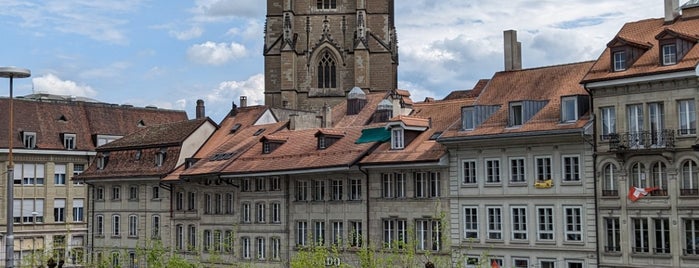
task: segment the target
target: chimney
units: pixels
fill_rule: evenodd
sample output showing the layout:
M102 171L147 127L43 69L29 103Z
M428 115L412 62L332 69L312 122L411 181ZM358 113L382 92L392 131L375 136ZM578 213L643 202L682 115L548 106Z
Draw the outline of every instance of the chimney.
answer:
M205 114L205 110L204 101L200 99L198 99L196 103L197 103L196 108L196 119L204 118L206 116Z
M521 43L517 41L517 32L514 30L508 30L504 32L504 55L505 71L519 70L522 68L521 49Z
M332 114L331 109L326 102L323 107L321 112L322 114L322 127L325 128L331 128L332 126Z
M233 103L232 101L232 106L230 114L230 116L236 116L238 111L237 112L238 108L237 106L234 101Z
M401 116L402 114L402 107L401 103L402 97L397 93L393 93L391 97L392 107L392 117Z
M289 117L289 130L296 130L298 122L298 115L296 114L290 114Z
M665 18L665 22L668 23L673 22L679 15L679 0L664 0Z
M247 97L245 96L240 96L240 107L243 108L247 107Z

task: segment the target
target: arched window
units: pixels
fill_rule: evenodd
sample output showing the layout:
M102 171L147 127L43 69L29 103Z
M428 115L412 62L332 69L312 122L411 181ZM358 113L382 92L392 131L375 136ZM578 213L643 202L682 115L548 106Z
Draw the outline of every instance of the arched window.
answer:
M631 173L631 186L636 187L642 188L646 188L648 186L645 172L645 168L643 164L641 163L636 163L632 166Z
M697 170L697 165L693 160L689 160L682 163L681 174L682 178L681 195L699 195L699 187L698 189L699 184Z
M661 162L657 162L652 165L651 175L652 179L652 187L658 187L659 189L651 192L651 195L656 196L667 196L667 173L665 164Z
M317 71L318 71L317 77L318 81L318 88L337 88L336 73L336 65L335 61L331 56L329 51L324 51L318 63Z
M604 181L602 195L605 196L618 196L618 187L617 170L615 165L608 163L603 168L603 175Z

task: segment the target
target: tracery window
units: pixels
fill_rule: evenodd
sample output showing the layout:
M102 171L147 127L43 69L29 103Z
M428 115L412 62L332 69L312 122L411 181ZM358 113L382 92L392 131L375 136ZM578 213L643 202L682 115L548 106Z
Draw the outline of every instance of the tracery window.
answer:
M336 64L334 59L333 59L328 51L325 51L322 55L321 59L319 60L318 67L318 73L317 77L318 81L318 88L337 88L336 69Z

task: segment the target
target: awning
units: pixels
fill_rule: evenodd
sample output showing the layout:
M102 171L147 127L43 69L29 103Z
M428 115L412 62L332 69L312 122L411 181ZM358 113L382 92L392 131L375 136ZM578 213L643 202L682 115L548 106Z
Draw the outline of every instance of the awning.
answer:
M358 144L374 142L384 142L389 141L391 137L390 135L390 131L388 130L384 127L377 127L379 128L374 128L366 129L362 130L362 134L361 137L354 143Z

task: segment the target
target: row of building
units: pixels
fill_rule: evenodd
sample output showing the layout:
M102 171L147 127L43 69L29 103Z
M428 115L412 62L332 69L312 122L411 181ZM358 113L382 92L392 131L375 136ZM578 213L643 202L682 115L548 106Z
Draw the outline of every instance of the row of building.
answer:
M196 119L185 121L182 112L63 101L18 100L27 118L39 118L38 124L18 125L16 159L15 194L16 258L19 262L37 251L56 250L56 256L75 266L106 260L115 267L148 267L141 250L164 244L170 253L203 263L207 267L239 265L258 267L287 267L302 250L318 247L331 248L327 266L347 265L354 268L371 261L386 266L414 267L430 261L440 267L617 267L699 267L699 201L699 140L696 135L697 99L699 95L699 47L699 0L679 6L679 0L666 0L665 17L626 23L596 61L523 69L515 31L505 31L505 70L478 82L472 90L453 92L442 100L411 101L409 92L394 88L398 56L393 19L393 1L269 1L265 38L266 106L248 106L244 97L219 124L205 117L204 102L198 102ZM118 119L86 110L105 109L125 112ZM388 75L374 76L373 68ZM376 254L365 259L367 248Z

